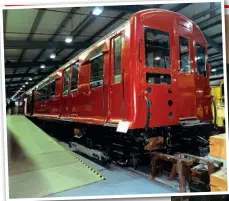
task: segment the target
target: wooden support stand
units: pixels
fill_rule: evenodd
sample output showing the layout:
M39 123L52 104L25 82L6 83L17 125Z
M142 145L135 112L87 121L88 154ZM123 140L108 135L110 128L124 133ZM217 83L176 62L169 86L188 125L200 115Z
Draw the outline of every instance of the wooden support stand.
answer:
M211 156L222 160L226 160L226 136L225 134L221 134L219 135L211 136L210 139L210 154ZM216 172L210 176L211 191L214 192L225 191L225 193L228 189L227 180L227 170L226 168L224 169L219 170L221 171Z
M186 192L186 185L187 183L190 188L190 185L192 181L192 170L193 166L197 165L201 162L206 164L208 168L208 172L209 178L212 173L213 173L219 170L223 165L223 163L209 160L204 158L192 155L187 154L177 153L174 155L164 154L162 153L154 152L152 153L151 164L151 170L150 179L154 179L156 175L157 176L163 175L162 174L162 166L161 162L164 161L171 162L173 165L169 176L169 180L174 180L177 174L178 176L179 182L180 192Z
M224 160L226 160L226 136L225 134L221 134L219 135L211 136L210 139L210 155L213 157L218 158Z
M221 170L215 173L210 176L211 190L213 192L225 191L225 193L228 189L227 180L227 170L225 169L221 169Z

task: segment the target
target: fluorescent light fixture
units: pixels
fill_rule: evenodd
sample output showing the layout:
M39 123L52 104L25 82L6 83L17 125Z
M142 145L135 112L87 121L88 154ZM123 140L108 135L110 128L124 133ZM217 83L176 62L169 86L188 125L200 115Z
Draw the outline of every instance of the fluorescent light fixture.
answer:
M215 72L217 71L217 69L213 69L210 71Z
M92 12L92 14L97 16L101 14L103 11L103 7L95 7Z
M28 82L25 82L25 84L28 84Z
M21 86L24 88L25 86L26 85Z
M21 91L23 88L20 88Z
M73 37L71 36L69 36L65 38L65 42L67 43L71 43L73 41Z
M51 59L54 59L56 56L56 54L52 53L50 56Z
M45 65L43 64L39 67L43 69L44 67L45 69Z
M29 78L30 81L32 81L32 78Z

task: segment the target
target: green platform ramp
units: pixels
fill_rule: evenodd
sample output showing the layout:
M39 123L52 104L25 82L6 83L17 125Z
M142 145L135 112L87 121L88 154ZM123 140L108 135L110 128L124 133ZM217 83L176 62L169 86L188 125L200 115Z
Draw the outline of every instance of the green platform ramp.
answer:
M11 116L7 116L8 140L8 156L9 178L9 198L37 198L42 197L74 188L75 188L90 184L104 180L104 178L70 152L64 149L60 144L50 137L43 131L24 116L16 115Z

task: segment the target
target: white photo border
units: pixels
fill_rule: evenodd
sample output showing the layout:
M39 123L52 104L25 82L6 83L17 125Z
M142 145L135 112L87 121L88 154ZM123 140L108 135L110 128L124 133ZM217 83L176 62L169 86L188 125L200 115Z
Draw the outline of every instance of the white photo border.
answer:
M1 9L1 13L0 18L3 19L3 10L23 9L40 8L48 8L77 7L108 6L117 5L130 5L163 4L169 4L192 3L202 3L219 2L221 3L222 29L223 58L224 72L224 82L227 83L227 78L226 74L227 70L226 59L226 54L225 23L225 15L224 0L194 0L190 1L184 0L185 1L180 0L154 1L148 1L136 2L132 0L128 1L121 2L115 1L94 1L93 3L90 1L82 1L78 3L72 4L74 3L64 4L58 3L57 5L50 3L39 4L31 5L31 0L30 1L28 6L3 6ZM1 67L0 72L1 76L1 84L0 93L1 91L0 102L2 115L0 115L0 119L2 124L3 132L2 137L3 135L4 148L3 152L4 156L3 158L4 160L2 164L4 164L3 169L4 173L3 177L5 181L5 184L1 190L5 189L5 192L2 193L6 195L6 200L9 200L9 189L8 166L7 139L6 116L6 105L5 98L6 100L5 89L5 74L4 51L4 39L3 20L1 20L1 39L0 43L1 47ZM227 190L226 192L217 192L183 193L153 194L131 195L102 196L88 196L66 197L55 197L41 198L19 199L10 199L12 200L32 200L67 200L103 199L118 198L149 198L164 199L165 197L184 196L207 195L221 195L228 194ZM227 85L224 84L225 92L225 111L228 111L228 101ZM227 139L227 168L228 166L229 149L228 144L228 135L226 135ZM226 133L228 133L228 119L226 114L225 120L226 126ZM228 181L229 183L229 174L227 174Z

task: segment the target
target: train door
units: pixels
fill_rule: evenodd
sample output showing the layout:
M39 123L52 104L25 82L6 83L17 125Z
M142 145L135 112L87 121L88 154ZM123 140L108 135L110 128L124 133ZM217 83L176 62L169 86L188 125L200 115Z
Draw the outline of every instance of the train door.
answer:
M110 85L109 90L109 109L108 122L112 123L116 123L124 117L124 89L122 73L122 61L123 41L123 34L122 32L111 38L110 43L110 63L109 76L110 80L109 81Z
M78 90L78 86L79 70L79 63L76 63L71 66L71 77L70 82L71 80L70 89L70 105L69 103L70 111L70 116L72 117L76 117L80 114L79 113L80 108L79 107L80 103Z
M70 67L69 67L65 69L63 73L63 85L61 105L60 108L61 106L61 117L63 118L67 118L69 115L69 106L70 102L69 97L69 91L70 75Z
M197 111L197 115L199 119L211 120L212 119L211 106L210 92L209 77L210 75L207 64L206 51L206 47L195 41L194 45L195 59L195 63L194 61L196 72L195 80L196 82L196 93Z
M104 123L105 119L105 104L104 99L105 101L104 84L104 74L106 55L108 55L102 52L103 45L96 49L92 52L91 53L89 59L90 57L89 82L89 89L86 100L87 100L87 110L85 114L88 116L87 118L95 120L97 122Z
M31 93L31 97L30 110L30 115L32 116L34 112L34 91L33 89Z
M188 31L187 33L182 32L182 35L178 32L175 37L177 42L177 55L177 60L176 58L177 64L177 85L179 93L179 106L181 109L179 110L179 114L180 120L191 119L195 119L196 117L196 108L195 87L195 74L193 66L193 50L192 46L193 42L190 38Z
M139 39L138 44L140 50L138 53L139 67L141 76L144 76L144 89L146 96L144 96L144 111L146 111L145 117L146 121L145 126L146 128L154 126L164 126L177 124L179 115L177 108L179 104L177 100L178 96L177 91L177 76L175 72L174 48L175 44L173 30L169 28L170 27L160 21L154 21L146 20L144 23L145 27L142 28L143 32L142 35Z
M27 106L28 98L26 98L28 97L24 98L24 114L27 115Z

